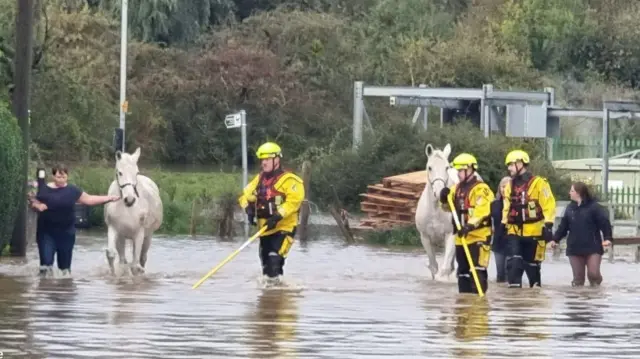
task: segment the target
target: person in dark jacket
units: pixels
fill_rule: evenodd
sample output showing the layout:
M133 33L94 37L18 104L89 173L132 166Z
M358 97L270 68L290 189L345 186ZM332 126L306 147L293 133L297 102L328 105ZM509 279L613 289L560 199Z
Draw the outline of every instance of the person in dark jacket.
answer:
M506 282L506 267L507 243L504 224L502 224L503 199L505 186L512 179L507 176L500 181L498 190L495 199L491 204L491 213L493 229L492 248L496 264L497 275L496 278L496 282L501 283Z
M558 228L553 237L550 247L555 248L562 238L568 235L566 253L569 258L573 273L572 286L583 286L585 282L585 268L591 286L598 286L602 281L602 276L600 270L601 260L604 253L604 247L610 246L612 242L612 227L606 209L599 204L592 196L586 184L576 181L572 186L569 193L572 201L567 207Z
M31 207L39 212L36 239L38 247L40 260L40 276L51 275L55 255L57 257L57 265L63 275L69 275L76 233L75 226L75 204L78 203L90 206L100 205L112 201L118 200L119 196L102 196L90 195L73 185L67 183L68 177L68 169L61 164L52 168L53 182L44 184L44 172L39 180L38 192L35 198L30 199Z

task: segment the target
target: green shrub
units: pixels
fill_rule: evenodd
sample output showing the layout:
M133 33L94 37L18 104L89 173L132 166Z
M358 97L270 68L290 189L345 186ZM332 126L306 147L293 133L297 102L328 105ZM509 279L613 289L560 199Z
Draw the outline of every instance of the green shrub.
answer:
M20 201L25 199L21 198L26 180L22 172L23 160L21 131L15 118L6 103L0 103L0 188L2 188L3 194L0 199L0 248L4 248L4 246L9 240L12 233Z
M532 171L548 178L557 198L565 198L571 183L552 167L550 162L545 159L545 146L543 141L514 138L493 134L489 138L485 138L481 130L465 121L458 124L441 127L430 126L427 132L420 131L408 124L382 124L376 127L375 134L369 135L356 153L350 149L340 150L312 151L316 155L306 154L314 162L312 175L311 200L321 205L326 205L335 201L336 195L345 207L351 210L358 208L360 201L359 193L365 193L367 185L380 182L383 177L409 172L424 170L426 165L425 146L429 143L441 149L448 143L452 146L451 160L460 153L469 152L477 158L479 163L479 171L485 181L496 191L501 178L507 174L504 158L509 151L518 148L526 150L532 158Z
M175 172L157 169L149 169L141 168L141 173L146 175L155 181L159 188L164 208L164 218L160 231L166 233L178 233L185 234L190 233L193 224L196 233L214 234L217 227L217 220L222 216L218 213L221 207L219 201L230 196L237 197L241 191L241 175L236 173L229 173L213 172L209 173L199 172ZM110 184L114 178L114 169L102 166L82 166L70 170L70 182L78 186L85 192L95 195L103 195L107 193ZM90 222L92 226L100 227L104 226L104 217L103 206L96 206L91 209Z
M382 231L368 231L363 234L365 241L372 244L399 246L421 246L420 236L415 226L410 225L408 226L404 226Z

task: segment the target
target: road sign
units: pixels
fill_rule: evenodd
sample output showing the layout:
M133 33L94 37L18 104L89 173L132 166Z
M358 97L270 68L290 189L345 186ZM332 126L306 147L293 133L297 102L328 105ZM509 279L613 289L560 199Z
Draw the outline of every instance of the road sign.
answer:
M226 116L225 119L225 126L229 129L242 127L242 118L240 113L234 113L236 114L231 114Z

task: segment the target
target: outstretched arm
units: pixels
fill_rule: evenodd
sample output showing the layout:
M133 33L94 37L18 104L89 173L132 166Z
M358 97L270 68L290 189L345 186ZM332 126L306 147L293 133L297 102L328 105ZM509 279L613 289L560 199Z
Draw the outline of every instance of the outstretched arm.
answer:
M77 201L77 203L89 206L101 205L106 203L112 201L119 199L119 196L109 196L91 195L83 191Z

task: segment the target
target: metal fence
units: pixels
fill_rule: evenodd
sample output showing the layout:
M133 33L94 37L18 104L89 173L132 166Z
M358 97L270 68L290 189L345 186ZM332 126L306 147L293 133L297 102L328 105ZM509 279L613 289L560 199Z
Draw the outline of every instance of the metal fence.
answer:
M552 139L553 160L566 160L588 158L602 158L602 139L595 137L561 137ZM609 143L609 156L613 156L638 149L640 149L640 139L625 139L613 137Z

